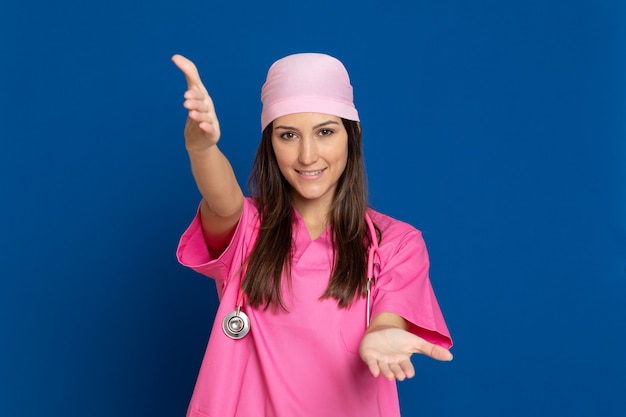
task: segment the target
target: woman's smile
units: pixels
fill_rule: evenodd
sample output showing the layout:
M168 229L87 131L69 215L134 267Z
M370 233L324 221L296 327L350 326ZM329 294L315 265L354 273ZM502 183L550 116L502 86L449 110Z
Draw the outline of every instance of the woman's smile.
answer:
M296 170L299 174L309 178L311 179L315 179L321 175L326 169L324 168L325 169L315 170L314 171L308 170Z

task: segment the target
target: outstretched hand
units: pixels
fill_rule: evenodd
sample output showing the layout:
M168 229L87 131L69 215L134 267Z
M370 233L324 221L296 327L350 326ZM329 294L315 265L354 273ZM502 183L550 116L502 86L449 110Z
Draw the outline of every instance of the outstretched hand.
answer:
M173 55L172 60L177 67L184 73L187 83L187 90L184 95L185 100L184 107L189 110L185 131L186 145L189 150L195 149L199 150L208 148L216 144L220 137L220 129L213 102L202 82L195 64L190 60L180 55Z
M367 332L361 341L359 350L361 358L368 366L374 378L380 375L390 380L396 379L401 381L407 378L411 378L416 374L410 358L413 353L423 354L437 360L444 361L452 361L452 355L448 349L432 344L409 332L397 327L388 327Z

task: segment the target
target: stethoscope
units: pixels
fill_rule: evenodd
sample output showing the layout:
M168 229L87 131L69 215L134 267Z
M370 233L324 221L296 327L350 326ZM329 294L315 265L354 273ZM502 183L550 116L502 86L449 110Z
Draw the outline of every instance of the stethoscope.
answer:
M238 293L238 299L236 309L225 316L222 322L222 328L226 336L232 339L238 340L246 336L250 330L250 321L248 316L242 311L243 299L243 293L240 286ZM367 213L365 217L371 239L371 243L368 252L367 275L366 294L367 292L366 309L366 328L370 325L371 304L371 298L372 284L375 280L374 271L375 259L376 255L380 259L378 240L376 230L372 221Z

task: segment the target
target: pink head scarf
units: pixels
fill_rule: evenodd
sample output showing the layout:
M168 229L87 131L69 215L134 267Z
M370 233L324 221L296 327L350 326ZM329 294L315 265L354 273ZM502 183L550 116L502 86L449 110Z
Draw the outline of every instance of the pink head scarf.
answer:
M276 118L293 113L312 112L329 114L353 121L359 121L358 114L353 102L353 91L347 70L339 60L328 55L316 53L301 53L287 56L275 62L269 69L266 81L262 88L261 99L263 106L261 117L262 131Z

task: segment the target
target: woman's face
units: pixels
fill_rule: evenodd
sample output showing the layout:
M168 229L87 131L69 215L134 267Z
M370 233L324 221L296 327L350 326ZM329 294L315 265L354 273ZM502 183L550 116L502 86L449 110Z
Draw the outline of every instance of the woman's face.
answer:
M296 113L277 118L273 121L272 144L280 171L292 187L294 202L297 208L312 204L328 209L331 204L338 181L346 167L348 155L348 135L340 117L319 113Z

